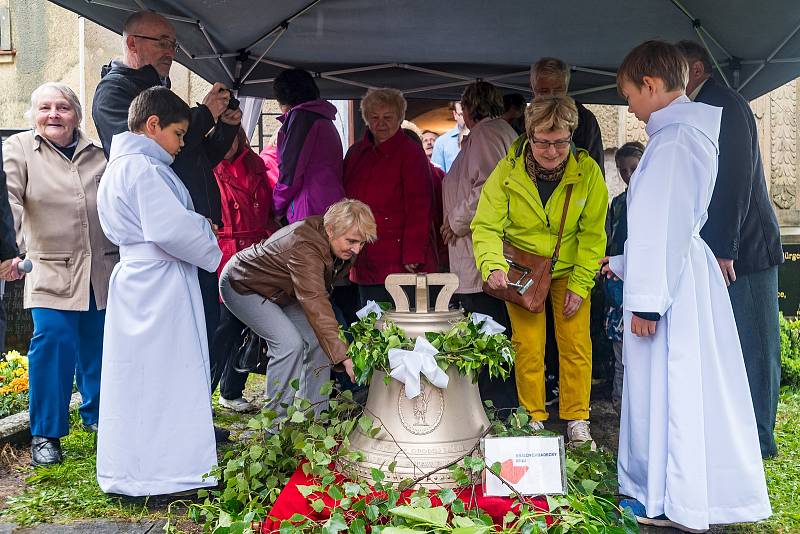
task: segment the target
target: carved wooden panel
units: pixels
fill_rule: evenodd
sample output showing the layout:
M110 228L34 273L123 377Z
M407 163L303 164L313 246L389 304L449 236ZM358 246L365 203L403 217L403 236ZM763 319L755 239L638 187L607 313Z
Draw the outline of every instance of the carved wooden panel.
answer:
M797 179L797 91L796 82L792 81L769 93L770 101L770 190L773 201L779 209L788 210L796 207Z

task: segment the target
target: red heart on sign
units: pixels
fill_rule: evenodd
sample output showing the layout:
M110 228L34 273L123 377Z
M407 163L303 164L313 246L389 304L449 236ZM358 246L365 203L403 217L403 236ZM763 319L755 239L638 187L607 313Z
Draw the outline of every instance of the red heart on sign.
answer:
M512 484L516 484L520 481L528 470L528 466L515 466L512 459L508 459L501 463L500 477Z

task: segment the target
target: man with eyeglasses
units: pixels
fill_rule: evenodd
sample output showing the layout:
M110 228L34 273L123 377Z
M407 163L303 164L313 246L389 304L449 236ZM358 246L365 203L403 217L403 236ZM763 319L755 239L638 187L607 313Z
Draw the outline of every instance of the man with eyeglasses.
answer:
M123 53L121 61L115 60L103 67L102 78L95 91L92 114L106 157L110 154L113 135L128 131L128 110L131 103L141 92L155 86L170 86L169 73L178 46L175 29L164 17L149 11L141 11L131 15L123 26ZM221 194L212 170L230 149L240 127L242 111L227 109L231 94L223 83L215 83L201 104L192 108L189 128L184 138L185 145L175 159L172 168L188 189L196 212L210 219L213 225L222 227ZM198 270L198 277L202 293L209 346L219 321L218 273ZM218 441L226 441L229 431L215 428Z
M567 94L570 76L569 66L559 59L546 57L533 64L530 70L530 85L534 97L549 96L563 96ZM576 147L585 149L597 163L604 175L604 153L601 133L597 119L591 111L581 104L576 102L579 116L577 128L573 134L572 140Z

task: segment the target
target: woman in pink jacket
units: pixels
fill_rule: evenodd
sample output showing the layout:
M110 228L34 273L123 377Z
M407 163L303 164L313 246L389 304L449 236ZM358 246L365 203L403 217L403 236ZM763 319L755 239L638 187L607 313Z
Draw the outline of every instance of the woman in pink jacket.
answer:
M240 128L236 138L222 162L217 165L214 172L221 196L223 226L219 231L219 243L223 256L218 269L220 273L230 258L238 252L268 237L276 227L272 217L272 193L264 162L251 148L245 132ZM238 412L250 411L254 407L242 397L247 374L236 372L232 358L234 351L241 343L241 334L245 326L221 303L220 320L210 348L212 391L220 384L219 405Z
M510 322L504 302L482 292L481 276L476 266L470 224L474 216L484 183L499 162L506 154L517 135L513 128L501 117L504 110L502 97L494 86L487 82L475 82L464 89L461 102L465 124L470 130L469 136L463 141L461 150L445 177L442 183L444 215L441 234L448 246L450 271L459 276L459 286L454 297L465 311L487 314L507 328L506 334L510 336ZM497 409L510 409L518 406L515 382L513 374L507 381L491 380L485 372L479 376L479 386L483 400L492 400Z

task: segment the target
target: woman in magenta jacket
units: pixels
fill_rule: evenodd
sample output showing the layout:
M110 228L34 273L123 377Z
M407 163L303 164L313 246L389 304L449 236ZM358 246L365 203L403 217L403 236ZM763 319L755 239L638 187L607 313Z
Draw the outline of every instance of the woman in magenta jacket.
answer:
M392 301L384 287L386 275L394 273L437 272L431 238L433 188L428 161L422 148L406 136L400 128L406 109L406 102L400 92L392 89L370 89L361 101L361 112L368 129L364 138L349 148L344 163L344 181L347 196L364 202L372 209L377 225L377 241L365 246L351 271L351 280L359 286L359 294L362 304L368 300Z
M240 128L236 138L222 162L217 165L214 172L220 190L223 226L218 235L223 257L218 270L222 270L230 258L238 252L269 236L275 228L272 216L272 194L264 161L251 149L245 131ZM213 338L210 352L212 383L212 391L220 384L220 406L237 411L249 411L254 407L241 397L248 374L235 372L232 357L234 351L241 343L241 333L246 327L221 304L220 322Z
M277 119L283 124L278 132L277 145L280 171L273 195L275 216L292 223L313 215L322 215L328 207L344 197L342 181L342 142L333 122L337 111L333 105L322 99L312 76L306 71L299 69L289 69L281 72L273 83L275 96L284 114Z

